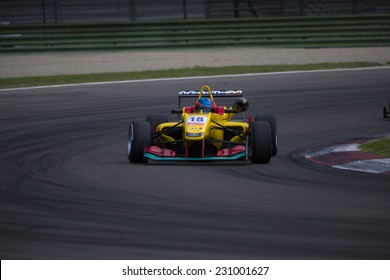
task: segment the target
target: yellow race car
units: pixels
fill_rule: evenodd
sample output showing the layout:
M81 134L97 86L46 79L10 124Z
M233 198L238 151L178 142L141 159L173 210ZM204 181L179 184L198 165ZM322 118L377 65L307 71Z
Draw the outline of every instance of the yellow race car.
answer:
M245 120L245 112L248 108L249 104L241 90L211 91L210 86L204 86L198 91L180 91L178 95L180 109L173 109L172 113L178 115L179 121L169 122L167 116L155 115L148 116L145 121L133 121L130 125L128 135L127 155L130 163L144 163L149 160L161 161L184 160L188 161L249 160L253 163L268 163L273 155L277 155L277 122L273 116L258 116ZM231 107L216 106L215 98L235 98L235 101ZM197 100L189 106L182 106L183 99ZM243 118L237 120L237 113L243 113Z

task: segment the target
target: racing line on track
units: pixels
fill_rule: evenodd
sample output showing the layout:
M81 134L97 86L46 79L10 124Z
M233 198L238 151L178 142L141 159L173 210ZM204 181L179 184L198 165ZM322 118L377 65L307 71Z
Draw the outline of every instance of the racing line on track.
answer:
M292 74L173 80L168 81L123 83L2 91L0 95L0 192L0 258L5 259L81 259L104 260L170 259L279 260L293 259L320 260L377 260L390 258L390 198L389 179L387 175L352 172L317 165L303 157L312 147L313 157L319 160L324 146L354 144L347 139L363 138L367 135L389 134L389 122L378 115L388 98L390 68L369 70ZM275 114L278 120L280 152L269 164L261 165L238 162L182 163L171 162L146 164L129 164L126 155L127 130L130 120L143 120L149 111L158 114L170 111L177 101L175 97L178 90L196 88L203 84L209 84L215 89L225 87L244 89L251 104L248 114ZM356 150L356 146L350 145L348 150ZM335 162L331 166L345 163Z

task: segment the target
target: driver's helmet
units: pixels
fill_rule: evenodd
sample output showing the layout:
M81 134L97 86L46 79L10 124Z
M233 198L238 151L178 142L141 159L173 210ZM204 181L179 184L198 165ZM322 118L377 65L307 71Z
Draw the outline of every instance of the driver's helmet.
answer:
M201 110L204 112L210 112L212 111L214 106L213 101L209 98L201 98L197 100L195 105L195 109L197 112Z

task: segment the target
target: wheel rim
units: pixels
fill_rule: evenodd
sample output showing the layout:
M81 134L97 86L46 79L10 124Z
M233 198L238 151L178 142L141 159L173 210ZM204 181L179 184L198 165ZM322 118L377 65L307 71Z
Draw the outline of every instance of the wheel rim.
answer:
M277 148L278 144L278 135L275 131L276 135L275 133L275 141L276 147L274 148Z
M133 138L133 124L131 124L129 128L128 137L127 151L127 155L129 156L131 151Z

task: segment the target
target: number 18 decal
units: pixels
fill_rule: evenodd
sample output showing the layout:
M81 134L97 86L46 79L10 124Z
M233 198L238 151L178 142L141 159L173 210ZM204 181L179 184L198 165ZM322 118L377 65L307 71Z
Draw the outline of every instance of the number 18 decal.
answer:
M187 120L187 124L190 125L201 125L205 124L206 120L206 118L202 116L192 116L194 117L189 117Z

